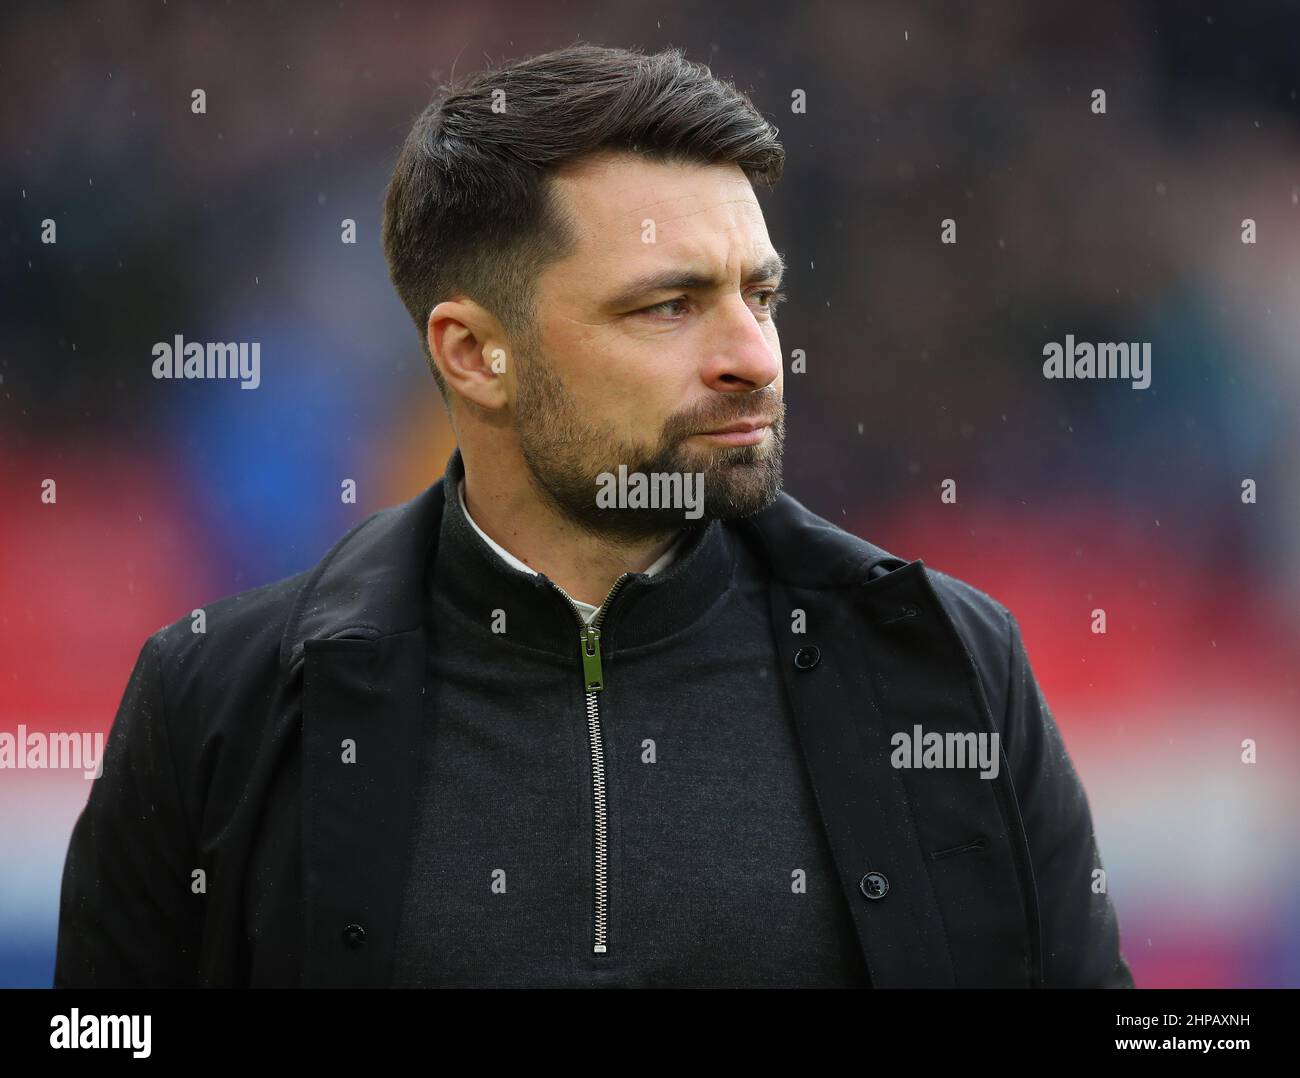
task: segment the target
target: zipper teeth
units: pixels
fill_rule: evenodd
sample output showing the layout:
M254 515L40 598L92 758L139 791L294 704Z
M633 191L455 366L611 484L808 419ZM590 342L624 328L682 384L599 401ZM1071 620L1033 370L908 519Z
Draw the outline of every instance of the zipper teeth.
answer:
M625 572L615 583L593 619L592 627L598 628L603 620L613 598L633 574ZM572 604L581 622L581 614L577 611L576 604Z
M596 689L585 692L591 760L594 832L594 932L593 953L607 953L608 880L607 861L607 806L603 746ZM632 574L624 573L615 583L591 622L590 628L598 629L613 598ZM567 600L580 627L580 640L585 647L585 632L588 626L576 604L564 591L552 582L552 586Z
M607 940L607 841L606 798L603 751L596 695L595 691L587 693L588 726L591 748L595 829L595 916L593 953L605 953Z

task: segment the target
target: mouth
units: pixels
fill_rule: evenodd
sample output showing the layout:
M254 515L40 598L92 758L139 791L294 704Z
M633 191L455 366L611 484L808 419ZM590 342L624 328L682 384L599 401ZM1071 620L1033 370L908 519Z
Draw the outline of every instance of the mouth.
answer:
M748 433L763 430L771 425L771 420L758 419L739 421L727 426L709 431L699 433L703 434L714 435L738 433Z
M766 438L771 421L758 420L738 422L713 431L699 432L695 437L708 437L729 445L740 445L757 444Z

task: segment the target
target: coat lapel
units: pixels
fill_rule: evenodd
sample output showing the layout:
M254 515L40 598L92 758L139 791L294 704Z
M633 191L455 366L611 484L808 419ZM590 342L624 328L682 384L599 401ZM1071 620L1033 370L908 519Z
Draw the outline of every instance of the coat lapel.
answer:
M373 640L341 638L306 641L304 666L302 788L304 879L305 987L386 986L390 983L395 940L405 880L417 774L424 658L423 631L414 631Z
M390 985L395 941L404 889L419 762L426 651L425 617L431 564L442 510L444 482L440 480L411 501L368 518L340 540L305 583L281 642L281 665L288 685L301 685L302 739L301 781L303 985L309 987Z
M979 769L899 769L891 764L895 732L992 733L995 728L974 664L920 561L906 563L857 538L837 544L825 530L801 531L790 517L808 513L784 504L753 521L774 569L769 594L780 670L824 826L874 987L1030 987L1037 983L1040 959L1032 870L1004 752L996 779L980 778ZM792 632L796 610L803 610L802 632Z

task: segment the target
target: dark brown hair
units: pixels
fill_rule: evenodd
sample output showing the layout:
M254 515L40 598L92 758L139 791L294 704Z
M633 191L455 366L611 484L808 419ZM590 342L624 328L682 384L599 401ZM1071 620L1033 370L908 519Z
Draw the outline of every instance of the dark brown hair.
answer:
M545 180L554 169L600 151L627 151L655 160L737 165L752 182L771 187L780 179L785 157L775 127L762 118L747 96L674 48L653 54L577 43L569 47L472 74L460 84L443 86L418 118L404 143L386 194L382 233L391 279L419 331L422 348L445 401L449 394L427 346L427 320L432 307L460 291L494 314L512 338L535 341L535 288L538 275L572 250L573 235Z

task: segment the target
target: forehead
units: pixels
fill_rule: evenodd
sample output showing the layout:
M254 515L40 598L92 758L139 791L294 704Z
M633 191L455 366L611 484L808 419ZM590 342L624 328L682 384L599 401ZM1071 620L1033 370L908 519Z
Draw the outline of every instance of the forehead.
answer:
M557 171L550 182L575 231L576 249L557 267L634 262L640 267L670 258L715 256L723 261L762 256L771 250L763 216L749 180L738 166L664 163L625 153L596 155Z

